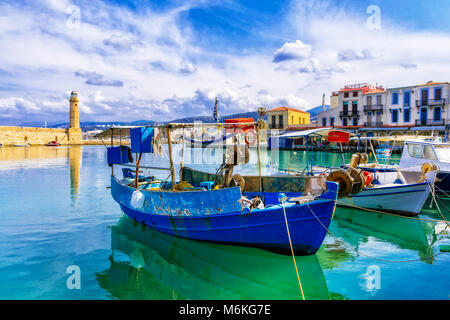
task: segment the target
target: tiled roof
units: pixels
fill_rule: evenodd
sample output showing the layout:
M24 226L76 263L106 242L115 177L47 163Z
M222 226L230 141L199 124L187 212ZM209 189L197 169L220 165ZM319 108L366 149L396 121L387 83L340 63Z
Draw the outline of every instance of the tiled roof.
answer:
M387 92L385 90L377 89L372 89L374 90L370 90L364 93L365 94L374 94L379 93L383 93Z
M268 110L268 112L277 111L286 111L290 110L291 111L303 113L309 114L309 113L304 111L293 108L287 107L279 107L274 109Z

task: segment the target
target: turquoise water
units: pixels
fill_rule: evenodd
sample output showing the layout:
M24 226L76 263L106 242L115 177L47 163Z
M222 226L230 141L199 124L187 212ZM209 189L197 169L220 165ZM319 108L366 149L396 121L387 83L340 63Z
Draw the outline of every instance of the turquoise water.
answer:
M299 299L300 295L292 257L257 249L218 245L174 238L135 224L122 215L118 205L112 200L109 191L110 168L105 165L106 149L102 146L62 147L0 148L0 299ZM450 299L450 253L440 253L439 245L450 244L448 233L440 233L443 223L409 219L357 210L337 208L330 230L334 234L328 236L316 256L296 257L306 299ZM305 152L282 151L279 156L279 167L300 170L305 162ZM81 289L68 289L67 281L71 274L66 273L68 266L77 265L81 273ZM313 153L313 157L319 164L340 165L340 154ZM419 218L425 219L441 219L436 210L428 202ZM145 158L146 163L161 166L167 164L167 160L155 159L152 155ZM253 163L242 168L242 172L255 172L257 166ZM213 163L202 167L209 170L217 168ZM443 200L446 207L450 209L450 200ZM164 171L156 174L162 177L168 174ZM267 164L267 155L263 154L263 161ZM444 212L449 220L450 212Z

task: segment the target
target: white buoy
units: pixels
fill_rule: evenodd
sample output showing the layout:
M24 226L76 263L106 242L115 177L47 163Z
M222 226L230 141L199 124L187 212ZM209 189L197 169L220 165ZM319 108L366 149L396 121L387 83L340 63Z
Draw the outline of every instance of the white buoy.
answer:
M145 200L145 196L144 195L141 191L137 190L133 192L130 203L133 208L138 209L142 208Z

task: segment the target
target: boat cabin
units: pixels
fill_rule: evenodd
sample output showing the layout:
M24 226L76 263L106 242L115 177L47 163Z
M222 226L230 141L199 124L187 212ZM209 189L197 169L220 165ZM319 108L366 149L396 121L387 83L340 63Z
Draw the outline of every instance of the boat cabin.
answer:
M443 143L440 137L432 138L421 140L411 140L405 141L403 152L399 165L399 167L409 167L423 164L424 163L432 163L438 166L440 171L450 171L450 143Z

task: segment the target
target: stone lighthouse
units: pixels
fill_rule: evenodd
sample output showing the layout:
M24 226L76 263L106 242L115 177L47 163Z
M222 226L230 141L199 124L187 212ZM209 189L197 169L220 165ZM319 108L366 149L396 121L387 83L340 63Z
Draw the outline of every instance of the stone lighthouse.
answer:
M71 95L69 100L70 104L70 114L69 125L68 134L69 142L74 142L81 141L82 139L81 130L79 120L79 106L78 93L72 90Z

